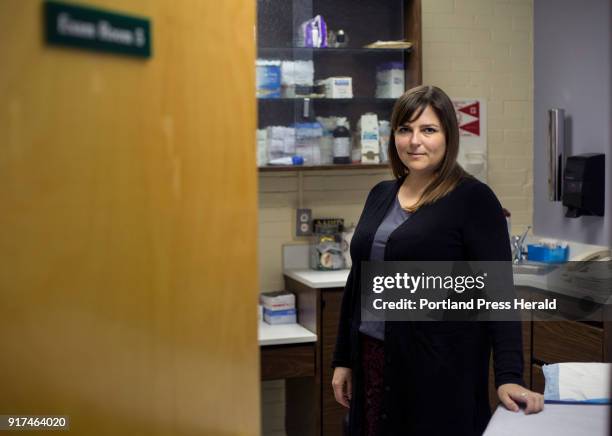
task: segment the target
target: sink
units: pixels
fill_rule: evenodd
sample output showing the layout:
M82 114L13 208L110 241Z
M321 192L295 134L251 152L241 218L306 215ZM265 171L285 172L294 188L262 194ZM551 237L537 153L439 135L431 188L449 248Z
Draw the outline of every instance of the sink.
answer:
M541 275L546 274L550 272L556 268L556 265L540 263L525 262L521 262L513 265L513 273L518 274L526 274Z

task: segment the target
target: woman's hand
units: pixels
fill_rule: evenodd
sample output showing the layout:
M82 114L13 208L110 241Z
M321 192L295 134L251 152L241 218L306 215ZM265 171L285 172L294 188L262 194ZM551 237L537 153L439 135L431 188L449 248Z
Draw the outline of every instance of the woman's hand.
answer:
M350 368L342 367L336 367L333 374L332 385L336 401L346 408L350 408L350 402L352 395L352 371Z
M498 397L504 406L511 411L518 412L519 408L517 402L521 403L526 405L525 414L537 413L543 410L544 406L544 399L543 395L529 390L517 384L508 383L500 386L497 391Z

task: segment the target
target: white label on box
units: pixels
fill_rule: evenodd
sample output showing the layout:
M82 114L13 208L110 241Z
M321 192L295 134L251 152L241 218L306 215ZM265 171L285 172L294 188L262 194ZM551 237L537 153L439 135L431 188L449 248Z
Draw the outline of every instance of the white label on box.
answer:
M379 163L380 161L379 131L378 126L378 118L376 114L363 114L360 119L361 141L361 163Z
M326 79L325 80L325 92L327 98L353 98L352 87L352 77L331 77Z

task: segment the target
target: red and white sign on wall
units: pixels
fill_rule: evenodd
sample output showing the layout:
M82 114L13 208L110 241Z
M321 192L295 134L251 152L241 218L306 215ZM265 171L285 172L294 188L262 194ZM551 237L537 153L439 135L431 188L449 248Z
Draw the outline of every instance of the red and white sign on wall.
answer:
M461 136L480 136L481 129L480 124L480 102L477 100L463 100L461 101L453 101L455 108L458 120L460 132Z
M458 158L458 162L469 172L482 181L486 182L487 174L487 135L486 112L486 101L483 99L453 99L453 103L459 126L460 140L460 148Z

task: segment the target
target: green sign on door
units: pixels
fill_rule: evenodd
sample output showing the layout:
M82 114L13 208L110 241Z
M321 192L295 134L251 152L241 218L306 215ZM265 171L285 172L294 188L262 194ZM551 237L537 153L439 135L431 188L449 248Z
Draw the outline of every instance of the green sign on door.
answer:
M53 1L45 1L44 6L46 42L50 44L76 47L100 51L112 52L141 57L151 57L151 27L150 20L123 14L114 13L98 9Z

